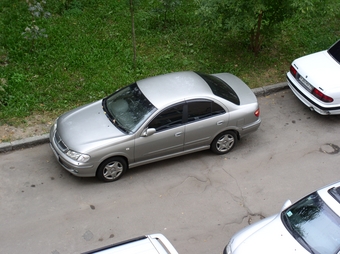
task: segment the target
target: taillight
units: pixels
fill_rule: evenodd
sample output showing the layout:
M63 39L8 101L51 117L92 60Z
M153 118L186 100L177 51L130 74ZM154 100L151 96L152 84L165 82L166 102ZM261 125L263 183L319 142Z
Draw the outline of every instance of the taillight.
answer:
M260 109L257 109L254 113L255 116L258 117L260 116Z
M292 64L290 67L290 72L295 78L297 74L297 71L293 66Z
M333 102L333 98L330 97L324 94L320 91L318 89L314 88L312 91L312 94L319 99L324 102Z

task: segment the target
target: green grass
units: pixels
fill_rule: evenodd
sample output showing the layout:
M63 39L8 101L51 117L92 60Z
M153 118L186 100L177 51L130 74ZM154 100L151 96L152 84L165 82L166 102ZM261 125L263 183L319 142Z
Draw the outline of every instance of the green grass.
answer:
M240 77L252 88L259 87L284 81L290 62L297 57L320 50L326 49L340 37L339 16L331 19L326 16L303 17L287 20L270 41L266 41L261 52L257 57L248 49L246 40L230 36L221 30L215 30L204 26L195 14L196 7L191 0L185 1L174 15L170 15L167 23L159 16L150 13L153 7L144 1L136 7L135 19L137 55L136 68L133 62L133 53L131 33L131 18L127 1L111 0L72 0L68 9L63 8L60 1L48 1L44 9L52 13L51 19L37 19L35 24L46 29L47 38L30 41L25 39L22 34L32 19L25 0L1 0L0 8L0 124L18 124L26 117L33 114L46 115L52 118L72 108L101 98L113 92L118 88L145 77L176 71L193 70L209 73L230 72Z

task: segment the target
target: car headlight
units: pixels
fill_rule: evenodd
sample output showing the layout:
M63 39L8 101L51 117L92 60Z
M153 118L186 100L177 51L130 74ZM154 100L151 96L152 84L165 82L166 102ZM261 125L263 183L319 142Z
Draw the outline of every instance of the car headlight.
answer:
M231 254L232 252L231 251L231 247L229 243L226 248L226 254Z
M68 156L72 159L77 161L80 162L87 162L90 158L90 156L86 154L79 153L71 150L68 150L66 154Z
M56 130L57 126L59 117L55 119L54 123L54 127Z
M51 129L54 133L56 131L57 127L58 117L54 122L52 126L51 125Z
M225 254L232 254L232 247L233 239L231 239L227 245L225 249Z

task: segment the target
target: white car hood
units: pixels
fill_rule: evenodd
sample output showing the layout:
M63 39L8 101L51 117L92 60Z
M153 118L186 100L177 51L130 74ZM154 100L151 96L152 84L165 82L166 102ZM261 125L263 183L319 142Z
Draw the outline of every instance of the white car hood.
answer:
M296 59L293 64L297 69L298 73L310 83L318 88L322 88L323 91L332 91L340 89L340 64L333 59L328 53L327 51L323 51L312 54Z
M299 244L286 229L281 220L279 215L274 220L251 235L247 238L238 246L233 250L232 254L250 253L273 254L273 253L277 254L298 253L305 254L309 253L306 249Z
M123 132L118 129L110 122L102 108L102 100L77 108L66 113L61 116L58 120L57 125L57 129L58 133L66 145L71 149L78 151L82 151L90 149L96 143L115 138L126 136Z

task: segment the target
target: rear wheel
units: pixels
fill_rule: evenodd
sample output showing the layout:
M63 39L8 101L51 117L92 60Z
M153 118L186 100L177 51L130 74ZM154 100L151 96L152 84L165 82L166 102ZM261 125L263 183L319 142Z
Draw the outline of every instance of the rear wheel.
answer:
M215 153L220 155L221 154L225 154L232 150L235 145L237 141L236 133L232 131L228 131L221 133L215 137L211 145L211 150Z
M99 166L96 174L97 178L105 182L110 182L118 180L126 171L127 169L127 164L125 160L123 158L119 157L113 157L106 160Z

